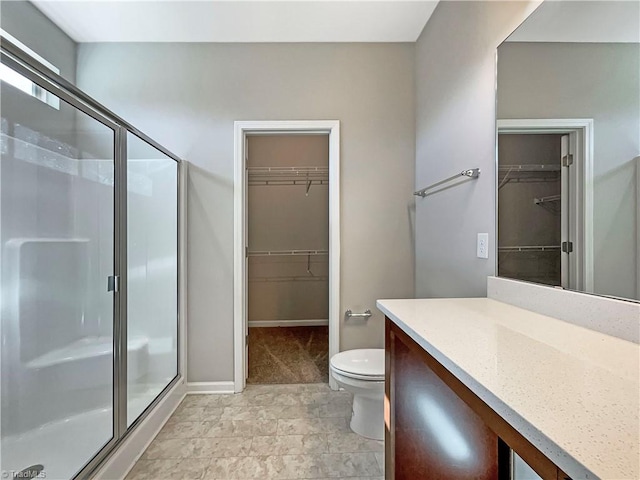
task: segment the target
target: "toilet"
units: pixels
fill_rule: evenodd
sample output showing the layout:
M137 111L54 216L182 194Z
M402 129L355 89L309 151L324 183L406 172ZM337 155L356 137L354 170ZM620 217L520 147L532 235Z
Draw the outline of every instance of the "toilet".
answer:
M383 412L385 365L385 349L355 349L341 352L333 356L330 361L330 369L332 377L341 388L353 394L352 418L350 424L352 431L364 437L379 440L384 440L384 416Z

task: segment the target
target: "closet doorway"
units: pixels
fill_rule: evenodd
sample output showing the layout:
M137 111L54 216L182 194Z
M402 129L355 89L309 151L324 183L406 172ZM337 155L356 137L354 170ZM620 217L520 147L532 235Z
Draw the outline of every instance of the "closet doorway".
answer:
M248 282L248 384L327 383L328 379L328 234L329 225L328 203L328 135L247 135L247 188Z
M236 280L234 288L235 300L235 391L242 391L246 383L260 384L325 383L329 381L329 358L338 351L339 233L339 196L338 122L236 122Z
M593 283L592 219L593 191L592 161L593 155L593 122L589 119L572 120L568 119L543 120L498 120L498 155L497 182L498 230L497 274L501 276L571 289L589 291Z

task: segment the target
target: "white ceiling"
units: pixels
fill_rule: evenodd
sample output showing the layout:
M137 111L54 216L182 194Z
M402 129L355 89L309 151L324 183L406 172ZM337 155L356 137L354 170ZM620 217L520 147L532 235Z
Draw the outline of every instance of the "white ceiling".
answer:
M73 39L78 42L415 42L437 4L438 0L392 0L382 1L346 0L318 0L260 1L237 0L233 1L205 0L196 1L156 0L32 0L37 7Z
M528 18L506 41L513 42L557 42L636 43L640 42L640 4L637 0L615 1L610 0L600 1L551 1L547 0L535 11Z

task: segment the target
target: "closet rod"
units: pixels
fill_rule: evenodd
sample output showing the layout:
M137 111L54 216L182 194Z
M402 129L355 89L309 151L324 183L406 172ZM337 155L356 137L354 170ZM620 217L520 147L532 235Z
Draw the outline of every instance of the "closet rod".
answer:
M499 171L504 171L515 172L519 171L524 172L528 172L551 171L556 172L561 170L561 166L558 164L515 164L511 165L499 165Z
M299 185L303 186L318 185L328 185L329 183L328 178L327 180L319 179L306 179L302 178L298 179L291 179L287 180L283 179L252 179L250 178L248 182L249 186L294 186Z
M526 245L522 246L512 246L498 247L498 252L515 252L538 251L551 251L560 250L561 246L547 245Z
M561 200L561 195L553 195L549 196L536 198L534 198L534 202L536 205L540 205L545 203L562 201Z
M329 171L329 167L308 166L310 167L248 167L247 170L250 177L306 177L310 178L315 177L328 177Z
M270 283L295 282L309 282L328 281L328 276L291 276L287 277L283 276L281 277L275 276L273 277L259 277L249 278L249 282Z
M248 251L246 256L298 256L321 255L328 255L328 250L283 250L281 251Z

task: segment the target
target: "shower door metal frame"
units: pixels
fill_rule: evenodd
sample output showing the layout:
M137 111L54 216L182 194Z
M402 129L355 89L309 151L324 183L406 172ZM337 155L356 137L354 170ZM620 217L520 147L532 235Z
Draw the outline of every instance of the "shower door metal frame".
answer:
M90 478L116 450L127 437L149 414L155 407L185 376L181 345L181 331L183 320L180 313L182 306L181 300L182 270L180 228L183 223L181 210L183 163L180 158L126 121L80 90L75 86L26 53L3 36L0 45L0 62L16 71L31 81L110 129L114 131L114 170L113 203L114 212L113 237L114 242L113 261L113 275L118 277L118 290L113 292L113 403L112 436L78 472L73 479ZM178 229L177 258L176 365L176 375L127 428L127 227L127 136L129 132L135 135L173 160L177 163L177 225Z
M124 309L126 314L126 303L123 303L123 286L126 286L126 255L124 255L124 270L122 270L123 262L123 254L120 242L121 235L126 233L126 210L124 224L119 214L122 203L122 185L115 179L113 189L113 206L114 210L113 225L114 238L113 263L113 275L120 278L120 288L113 293L113 350L114 354L112 394L113 410L112 437L85 465L76 475L76 478L83 478L99 464L112 448L116 446L121 436L119 420L126 411L119 402L120 388L122 381L121 373L118 367L121 360L121 342L118 336L122 322L121 313ZM3 37L0 61L4 64L39 86L55 95L73 107L109 128L113 131L114 146L114 175L118 176L118 164L127 161L119 156L118 146L121 142L122 129L119 125L83 103L67 92L45 78L22 58L18 58L7 48ZM124 183L125 201L126 206L126 183Z

